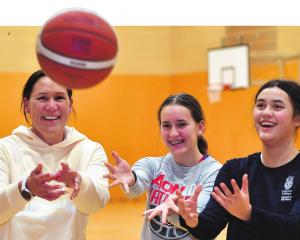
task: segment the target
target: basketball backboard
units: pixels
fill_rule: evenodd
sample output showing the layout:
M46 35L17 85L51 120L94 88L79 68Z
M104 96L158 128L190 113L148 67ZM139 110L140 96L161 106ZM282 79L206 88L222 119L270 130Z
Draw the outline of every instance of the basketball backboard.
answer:
M224 88L236 89L239 88L245 88L249 87L249 49L248 45L238 45L234 46L228 47L209 49L208 52L208 85L211 86L220 85Z

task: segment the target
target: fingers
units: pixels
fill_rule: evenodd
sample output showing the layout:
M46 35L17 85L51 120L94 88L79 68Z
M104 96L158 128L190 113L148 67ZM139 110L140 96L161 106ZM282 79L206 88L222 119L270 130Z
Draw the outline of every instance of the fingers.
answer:
M150 220L159 215L161 215L162 220L162 224L166 224L167 222L167 217L169 212L167 206L164 205L164 204L160 204L162 205L159 205L153 209L148 210L143 213L143 216L147 216L147 219Z
M181 199L178 201L179 213L185 221L187 225L191 227L195 227L198 223L198 214L197 212L193 212L191 208L190 208L185 205L185 201L182 199Z
M179 199L178 202L179 214L185 219L187 216L186 207L185 209L184 201L183 199Z
M115 172L114 168L115 168L112 164L108 163L105 162L104 164L108 169L110 173L114 173Z
M110 184L109 187L111 188L121 184L122 183L118 180L116 180Z
M162 211L160 208L160 206L159 206L156 208L152 209L152 211L149 211L149 214L147 218L149 219L147 220L150 220L158 215L160 215Z
M124 190L128 195L129 192L129 187L127 183L123 182L121 183Z
M49 173L44 173L46 174L41 174L35 177L37 179L39 180L37 181L44 182L49 182L55 179L55 176Z
M75 187L71 195L70 199L73 200L76 198L79 192L80 188L78 186L76 189Z
M226 196L229 197L233 194L232 193L225 184L226 183L220 183L220 187ZM231 183L232 185L232 182Z
M151 209L144 211L145 212L141 215L145 216L150 215L154 210L155 209Z
M54 174L55 180L62 182L64 182L65 181L64 176L70 172L72 172L68 164L64 162L59 163L61 164L61 170L58 171Z
M63 173L61 170L59 171L58 171L53 175L56 180L60 179L62 177Z
M215 187L212 196L220 205L232 215L244 221L246 221L250 219L251 215L251 208L252 208L249 200L248 183L248 178L247 174L244 174L242 178L242 186L240 190L238 183L233 179L230 180L230 181L233 191L233 193L229 191L229 190L224 183L220 183L220 188L219 187Z
M179 211L179 209L177 205L175 204L174 204L169 207L169 208L176 213L180 212Z
M31 191L34 195L47 200L54 200L58 198L66 193L62 186L58 184L52 185L54 184L49 184L46 182L36 182Z
M115 177L115 174L110 174L110 173L108 174L104 174L103 177L106 178L113 180L114 180L113 182L109 184L109 188L112 188L118 185L122 185L121 186L126 193L129 193L129 187L128 182L127 184L124 180L123 182L122 179L118 179L116 175Z
M64 183L68 187L72 188L73 191L70 197L73 200L79 194L82 179L79 173L70 169L69 165L65 162L61 162L61 169L54 174L47 173L43 174L42 172L43 166L40 162L32 172L30 177L27 181L29 188L33 194L40 197L50 201L54 200L65 194L65 190L63 190L61 185L46 184L53 180Z
M178 199L182 199L183 197L182 192L178 190L176 190L175 193Z
M115 159L116 163L117 164L121 162L122 160L122 159L119 154L115 151L112 151L112 157Z
M176 210L176 214L177 213L181 214L179 215L184 214L184 201L183 196L181 191L177 190L176 190L175 194L176 194L178 204L177 205L178 207L176 208L178 209L173 209L174 211Z
M248 187L249 186L248 181L248 175L246 174L244 174L242 180L242 191L246 193L248 193L249 192Z
M115 174L109 173L105 174L104 173L103 177L106 178L113 180L114 180L118 179L116 178Z
M74 171L70 172L69 176L66 177L66 179L62 181L66 186L73 189L72 193L71 194L70 199L73 200L76 198L80 190L81 185L82 181L80 174Z
M167 222L167 216L172 214L174 212L173 209L175 209L178 213L178 209L174 203L172 197L177 197L174 195L170 196L169 196L167 200L159 205L157 206L153 209L148 210L143 213L144 217L146 215L149 221L150 220L159 215L161 215L161 219L163 224L166 224Z
M65 183L66 186L74 189L75 188L76 188L76 180L78 177L80 181L81 179L81 178L80 174L76 171L72 170L67 163L61 162L61 165L62 169L53 174L55 180L59 182Z
M74 189L71 195L71 199L70 197L71 200L75 199L75 198L78 194L79 193L82 180L81 176L78 174L74 179Z
M40 163L38 163L36 167L32 170L31 174L37 174L42 173L43 165Z
M161 216L162 220L163 225L164 224L167 224L167 217L169 212L167 208L165 209L163 209L162 212Z
M44 183L40 185L41 190L39 191L42 193L46 193L55 191L63 188L63 186L58 184L52 184Z
M215 191L211 193L211 196L223 207L225 207L225 205L224 201L225 197L218 187L215 187L214 190Z
M231 179L231 183L234 193L235 194L239 194L240 193L240 189L235 180L233 179Z
M232 198L230 197L235 196L241 194L241 190L242 188L242 191L247 192L248 192L248 178L247 174L244 174L242 180L242 187L241 189L239 187L235 179L231 179L230 182L233 190L233 194L229 189L225 184L226 183L220 183L220 188L223 190L221 191L218 186L214 188L214 192L220 197L224 198L225 197Z
M68 164L64 162L61 162L62 170L65 171L69 171L70 169Z
M190 200L195 201L197 201L199 195L202 189L202 186L201 185L197 185L195 189L195 191L191 197Z

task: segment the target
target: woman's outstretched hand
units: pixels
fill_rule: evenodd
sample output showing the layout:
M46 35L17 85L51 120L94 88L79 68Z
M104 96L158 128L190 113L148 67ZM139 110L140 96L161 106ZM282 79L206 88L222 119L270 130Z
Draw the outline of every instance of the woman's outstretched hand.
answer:
M82 180L81 176L80 175L77 171L72 170L67 163L61 162L61 167L62 167L54 176L56 181L64 183L66 186L73 189L73 191L71 195L71 200L73 200L78 194L79 193Z
M249 221L251 217L251 213L252 207L249 200L248 179L248 175L244 173L242 180L242 185L241 190L234 179L231 179L231 183L233 190L233 192L230 191L227 186L223 183L220 184L220 187L215 187L213 192L212 195L217 202L232 215L244 221ZM220 189L221 187L222 191Z
M42 172L43 168L43 166L40 162L32 171L27 179L26 184L26 186L34 196L37 196L46 200L52 201L55 200L60 197L60 196L65 194L65 191L63 190L61 185L57 184L48 184L53 180L55 180L55 176L52 174L48 173L44 173Z
M120 156L117 152L113 151L112 155L115 160L115 165L113 165L109 163L105 163L105 167L106 166L110 172L102 177L112 179L113 181L110 185L110 187L113 187L117 185L121 185L126 193L129 193L129 186L133 185L135 182L135 178L132 172L130 165L123 159Z

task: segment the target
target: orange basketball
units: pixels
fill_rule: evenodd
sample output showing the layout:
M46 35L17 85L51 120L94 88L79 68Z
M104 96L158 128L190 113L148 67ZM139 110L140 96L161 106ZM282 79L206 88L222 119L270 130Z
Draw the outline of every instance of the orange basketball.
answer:
M37 39L37 43L36 47L38 60L41 67L45 74L60 84L70 88L85 88L90 87L104 80L109 74L113 68L116 61L116 57L118 50L118 46L116 34L108 22L93 12L83 9L69 9L55 15L45 23Z

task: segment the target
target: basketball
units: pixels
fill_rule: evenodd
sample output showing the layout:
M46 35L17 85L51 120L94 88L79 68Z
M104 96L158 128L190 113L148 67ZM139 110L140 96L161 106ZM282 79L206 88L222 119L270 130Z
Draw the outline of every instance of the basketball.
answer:
M38 61L45 74L58 83L69 88L87 88L95 85L103 80L109 75L113 68L116 61L116 57L118 50L118 46L116 34L110 24L94 12L84 9L68 9L53 16L44 24L37 38L36 50Z

